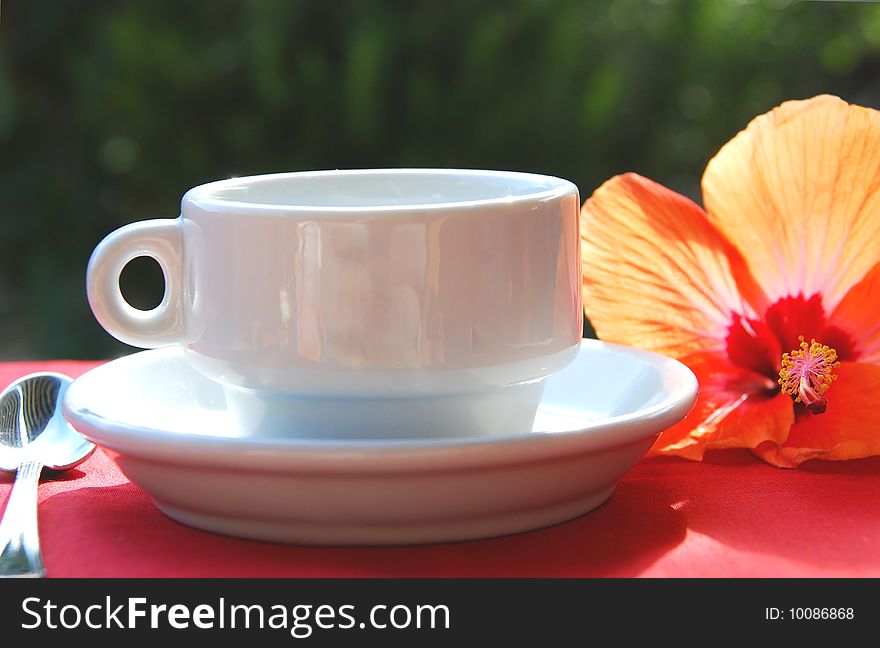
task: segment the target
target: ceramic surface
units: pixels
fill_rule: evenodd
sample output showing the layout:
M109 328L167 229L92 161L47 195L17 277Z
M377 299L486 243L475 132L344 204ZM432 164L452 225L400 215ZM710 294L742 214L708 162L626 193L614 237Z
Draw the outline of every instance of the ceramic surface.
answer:
M546 381L531 431L494 437L468 436L451 429L432 438L389 439L313 437L304 421L291 420L272 433L255 436L240 426L227 407L223 389L191 368L178 347L141 352L94 369L75 381L65 395L63 410L72 425L111 455L125 474L152 496L160 509L176 520L209 531L269 541L327 544L404 544L473 539L533 529L570 519L597 507L610 496L618 480L644 455L659 432L683 418L692 406L698 389L695 377L683 364L657 355L585 339L574 361Z
M88 297L96 318L112 335L129 344L147 348L181 344L191 365L206 376L242 390L304 395L429 396L485 390L544 378L574 359L581 335L582 315L578 228L579 195L573 183L553 177L498 171L402 169L309 172L230 179L197 187L184 195L180 218L133 223L111 234L96 249L88 266ZM165 273L166 291L162 303L153 311L135 311L121 296L117 278L128 260L143 255L155 257Z

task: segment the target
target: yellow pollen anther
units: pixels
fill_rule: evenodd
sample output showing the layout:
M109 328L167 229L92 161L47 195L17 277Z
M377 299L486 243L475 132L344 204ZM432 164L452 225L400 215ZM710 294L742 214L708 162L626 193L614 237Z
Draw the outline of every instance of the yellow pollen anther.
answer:
M796 402L802 402L812 414L821 414L826 410L827 402L823 395L838 376L831 372L841 364L837 360L837 353L835 349L818 343L814 338L809 345L800 335L800 348L783 354L779 376L781 391L794 397Z

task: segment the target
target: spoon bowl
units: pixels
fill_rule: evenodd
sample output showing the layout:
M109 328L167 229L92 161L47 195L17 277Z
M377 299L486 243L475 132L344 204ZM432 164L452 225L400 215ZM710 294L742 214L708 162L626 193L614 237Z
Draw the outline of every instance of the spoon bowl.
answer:
M96 447L72 428L62 416L60 406L64 393L73 380L59 373L45 372L26 376L9 385L0 395L0 471L16 472L16 478L0 524L0 576L43 576L44 572L40 553L36 511L38 482L43 467L56 471L67 470L84 461Z

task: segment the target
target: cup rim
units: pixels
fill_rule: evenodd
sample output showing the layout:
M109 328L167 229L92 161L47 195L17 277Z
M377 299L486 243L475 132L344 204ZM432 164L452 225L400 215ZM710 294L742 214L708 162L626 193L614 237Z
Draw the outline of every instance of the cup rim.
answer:
M218 212L229 211L263 213L291 213L367 215L400 212L433 212L452 209L481 208L551 201L569 194L580 195L577 186L571 181L554 176L527 172L500 170L420 167L408 168L332 169L262 174L227 178L199 185L186 192L182 200L182 205L191 204L205 211ZM288 178L374 176L385 175L421 177L435 175L442 178L483 178L489 180L528 183L535 185L535 190L516 194L491 196L466 200L457 200L430 202L405 202L394 204L346 205L327 205L261 202L234 199L217 195L222 191L236 188L245 185L283 180Z

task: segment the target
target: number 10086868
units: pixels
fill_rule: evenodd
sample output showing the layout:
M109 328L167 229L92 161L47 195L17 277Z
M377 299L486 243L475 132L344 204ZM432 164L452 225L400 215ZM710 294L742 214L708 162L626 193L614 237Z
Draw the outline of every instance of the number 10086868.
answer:
M854 619L854 609L850 607L829 608L825 607L793 607L786 610L773 607L765 608L765 619L770 620L780 620L784 619L797 620L850 620Z

